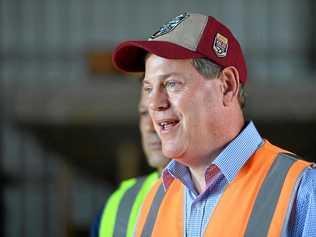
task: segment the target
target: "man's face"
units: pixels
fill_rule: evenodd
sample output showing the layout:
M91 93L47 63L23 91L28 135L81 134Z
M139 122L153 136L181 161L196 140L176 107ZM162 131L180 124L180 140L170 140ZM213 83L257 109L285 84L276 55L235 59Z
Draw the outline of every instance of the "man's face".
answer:
M169 159L166 158L162 153L161 141L160 140L154 128L152 120L148 112L148 108L147 103L146 105L143 95L142 97L139 104L139 124L142 140L143 149L146 156L148 162L150 166L156 168L161 169L168 163Z
M154 126L161 139L163 152L167 157L175 159L191 165L199 159L211 155L222 147L221 128L225 126L222 111L225 109L223 105L223 89L220 79L206 79L196 71L192 64L191 60L171 60L159 57L155 55L151 55L146 59L145 70L145 75L143 83L143 87L144 93L148 101L149 111L154 122Z

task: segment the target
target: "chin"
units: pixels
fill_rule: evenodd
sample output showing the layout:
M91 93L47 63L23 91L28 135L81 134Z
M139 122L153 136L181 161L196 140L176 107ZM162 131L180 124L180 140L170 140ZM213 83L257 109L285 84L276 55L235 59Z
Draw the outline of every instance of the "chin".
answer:
M158 167L162 165L167 159L163 154L160 148L160 151L155 151L147 152L146 155L148 163L150 166L156 168L158 165Z
M183 157L188 149L189 148L189 144L188 139L183 139L181 136L181 138L178 136L173 139L163 140L162 141L162 153L167 157L173 159L183 159L180 157Z
M169 147L165 147L165 148L163 147L162 151L164 155L165 156L171 159L177 159L179 157L181 159L180 157L182 157L184 152L183 153L182 149L175 149L175 147L173 146Z

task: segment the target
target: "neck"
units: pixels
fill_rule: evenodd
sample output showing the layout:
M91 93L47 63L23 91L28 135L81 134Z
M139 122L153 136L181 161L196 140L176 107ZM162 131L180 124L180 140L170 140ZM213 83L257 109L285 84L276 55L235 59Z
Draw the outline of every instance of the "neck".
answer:
M194 167L189 167L191 174L192 181L195 187L197 192L199 193L203 192L206 188L205 173L207 167L198 167L200 168Z
M192 159L190 163L186 164L188 166L191 173L193 183L198 193L199 193L203 192L206 188L206 186L205 173L207 169L211 164L216 157L217 157L227 144L229 144L239 133L242 129L244 125L244 121L243 118L238 121L237 126L234 127L229 130L225 133L226 137L224 136L221 137L225 138L221 143L221 145L216 146L218 147L213 147L213 148L212 152L207 155L201 157L205 157L202 159ZM197 162L198 160L198 163L194 163Z
M192 159L196 162L192 162L189 164L187 164L188 169L189 168L191 175L192 181L198 193L199 193L203 192L206 188L206 186L205 173L207 169L211 164L213 161L217 156L220 153L221 149L216 149L216 151L213 151L212 155L209 154L202 159Z

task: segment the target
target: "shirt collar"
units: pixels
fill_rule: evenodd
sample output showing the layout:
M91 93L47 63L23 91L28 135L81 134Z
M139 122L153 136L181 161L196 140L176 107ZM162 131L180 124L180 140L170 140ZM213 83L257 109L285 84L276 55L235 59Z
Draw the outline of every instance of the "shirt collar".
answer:
M241 168L251 156L260 146L263 142L263 140L252 121L250 121L237 137L230 142L221 152L214 160L208 169L206 170L205 177L209 169L212 165L216 165L223 174L229 183L234 179L238 172ZM165 189L167 189L175 177L177 178L183 183L191 190L194 190L193 184L190 173L188 168L175 160L171 160L165 168L162 173L162 181Z
M223 150L215 159L212 163L216 165L224 175L229 183L234 179L238 172L241 168L252 155L261 145L263 142L263 140L252 121L247 124L247 125L238 136L227 145Z

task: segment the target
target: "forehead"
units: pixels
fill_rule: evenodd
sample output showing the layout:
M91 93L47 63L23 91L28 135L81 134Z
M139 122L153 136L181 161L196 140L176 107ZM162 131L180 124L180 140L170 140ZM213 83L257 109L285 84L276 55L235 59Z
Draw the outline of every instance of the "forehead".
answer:
M192 60L193 59L169 59L161 57L158 56L153 54L150 54L146 57L145 62L145 75L144 79L145 81L150 77L162 77L169 74L183 74L193 69Z

